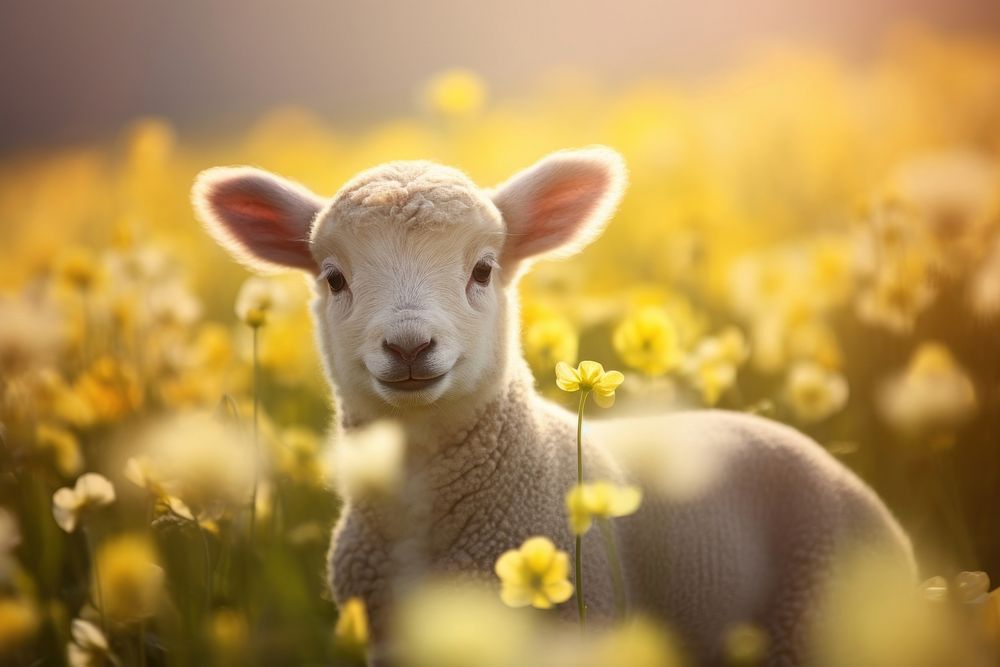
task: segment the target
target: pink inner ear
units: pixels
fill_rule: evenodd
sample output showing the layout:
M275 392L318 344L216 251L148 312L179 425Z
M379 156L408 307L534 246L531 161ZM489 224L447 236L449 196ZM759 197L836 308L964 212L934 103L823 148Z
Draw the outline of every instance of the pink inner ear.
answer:
M209 198L217 219L227 231L229 237L252 257L273 264L304 269L314 273L318 270L309 248L309 226L316 211L288 199L279 192L266 188L261 191L254 191L252 183L240 182L233 187L222 186Z
M281 213L277 211L273 205L252 199L240 193L233 193L229 197L221 198L220 205L235 214L247 218L263 220L276 224L280 224Z
M573 175L548 184L526 203L526 227L517 242L517 255L525 257L557 248L577 236L594 211L609 185L609 176L602 171L590 171Z

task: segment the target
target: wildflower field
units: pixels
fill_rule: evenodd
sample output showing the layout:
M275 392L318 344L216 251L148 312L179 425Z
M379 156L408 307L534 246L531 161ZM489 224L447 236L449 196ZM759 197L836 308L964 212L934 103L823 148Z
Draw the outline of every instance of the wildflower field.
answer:
M387 160L425 158L458 167L483 186L497 183L552 150L605 143L625 156L631 184L603 237L573 260L540 263L521 283L524 352L544 393L576 413L581 386L610 409L588 408L587 420L689 407L717 407L766 415L807 433L875 488L913 539L924 585L918 596L901 595L885 572L866 568L820 641L822 664L840 666L991 665L1000 642L1000 594L990 594L1000 569L1000 272L1000 44L906 30L893 33L871 62L848 64L815 49L774 49L697 85L655 80L611 87L575 74L553 75L515 95L499 97L472 72L453 70L425 83L410 115L352 123L293 107L277 109L245 128L179 132L164 120L143 117L104 143L6 155L0 165L0 665L364 665L365 609L334 606L326 586L326 553L340 506L334 483L376 479L392 451L354 458L329 455L326 431L335 416L313 343L307 283L298 275L251 277L207 236L190 209L190 185L201 170L224 163L260 165L328 196L357 171ZM571 557L538 540L499 558L495 591L428 591L407 603L400 625L408 665L684 665L668 629L638 618L579 642L538 630L540 612L507 606L573 604L566 579ZM578 487L567 512L578 532L636 508L630 489ZM750 626L733 629L729 654L732 664L756 665L767 639ZM541 558L548 589L519 588L518 571ZM589 380L591 359L625 375Z

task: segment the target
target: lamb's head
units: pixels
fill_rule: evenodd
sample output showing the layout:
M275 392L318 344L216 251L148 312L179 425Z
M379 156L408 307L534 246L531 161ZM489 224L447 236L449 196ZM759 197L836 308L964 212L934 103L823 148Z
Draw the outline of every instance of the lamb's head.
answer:
M532 260L545 256L572 254L599 234L622 194L625 172L621 157L609 149L599 147L555 153L491 190L481 189L459 171L424 161L386 163L353 177L331 200L324 200L299 185L263 171L247 167L215 168L200 174L194 189L195 208L210 233L241 262L257 270L291 267L307 271L316 288L313 309L319 343L329 376L352 411L365 418L484 396L506 376L511 359L519 356L513 328L516 277Z

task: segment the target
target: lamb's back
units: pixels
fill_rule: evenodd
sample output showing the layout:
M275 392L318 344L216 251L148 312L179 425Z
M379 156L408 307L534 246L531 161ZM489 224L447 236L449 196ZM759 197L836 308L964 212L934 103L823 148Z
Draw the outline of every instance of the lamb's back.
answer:
M909 541L887 508L866 484L819 445L792 428L758 417L733 412L704 410L595 424L594 434L611 453L632 454L629 471L646 479L646 499L638 514L616 521L629 580L632 606L662 616L692 642L694 651L708 664L718 658L719 638L734 623L755 622L772 634L772 664L801 661L808 639L809 625L832 574L837 557L863 547L898 560L899 566L915 570Z

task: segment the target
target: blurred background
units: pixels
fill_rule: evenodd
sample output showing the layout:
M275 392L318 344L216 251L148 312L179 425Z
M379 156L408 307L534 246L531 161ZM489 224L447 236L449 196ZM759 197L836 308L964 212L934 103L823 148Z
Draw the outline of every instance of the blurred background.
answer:
M988 36L1000 30L1000 8L985 0L896 0L794 3L786 0L748 0L736 10L724 0L690 3L626 0L612 4L598 0L486 3L447 2L398 3L387 0L349 4L319 0L297 0L287 5L234 1L154 3L107 0L98 4L7 2L0 32L3 48L0 81L5 100L0 111L0 149L25 148L104 136L140 115L162 115L183 130L217 129L231 122L243 126L276 105L301 104L342 122L409 111L420 82L443 69L461 66L477 71L499 97L520 93L550 72L570 69L615 86L653 77L667 77L672 81L700 81L728 70L764 48L797 43L861 63L879 54L889 31L905 22Z
M991 642L1000 636L1000 597L987 595L1000 572L1000 534L993 514L1000 492L1000 4L972 0L799 3L777 0L668 4L641 0L478 3L108 2L6 3L0 23L0 531L0 664L106 664L112 654L127 664L356 664L358 653L324 589L324 555L339 508L323 453L332 409L311 343L307 287L298 275L254 281L205 235L189 209L189 188L198 171L220 164L255 164L330 195L355 172L386 160L426 158L457 166L484 185L493 185L553 150L602 142L622 152L631 170L631 188L605 235L576 259L543 263L523 281L523 344L541 390L556 401L555 362L593 359L627 374L614 410L593 418L689 407L718 407L764 414L802 429L876 488L914 539L923 576L936 597L974 606L973 646L991 613ZM971 664L954 659L955 634L912 632L876 649L896 658L866 662L853 644L825 664ZM247 455L256 440L263 464L258 494L248 488ZM898 608L877 606L877 585L859 603L900 628ZM263 300L270 304L264 326L251 327L247 312ZM77 481L91 471L105 477L108 487Z

